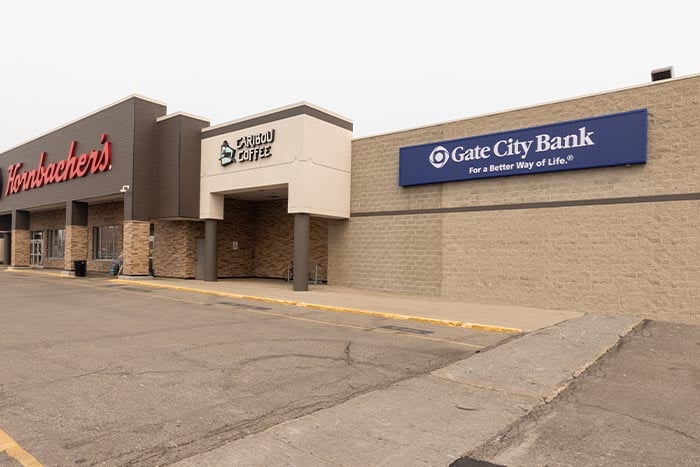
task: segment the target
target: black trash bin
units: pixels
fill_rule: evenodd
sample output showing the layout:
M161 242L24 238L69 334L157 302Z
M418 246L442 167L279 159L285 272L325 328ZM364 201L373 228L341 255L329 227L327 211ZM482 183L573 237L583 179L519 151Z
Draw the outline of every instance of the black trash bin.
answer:
M84 260L80 260L82 261L74 261L75 276L78 277L85 277L86 275L86 263L88 263Z

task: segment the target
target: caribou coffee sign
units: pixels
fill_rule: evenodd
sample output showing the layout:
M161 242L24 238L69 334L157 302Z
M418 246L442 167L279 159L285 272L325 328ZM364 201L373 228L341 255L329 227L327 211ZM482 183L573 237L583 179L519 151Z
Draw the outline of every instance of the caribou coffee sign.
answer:
M230 145L228 140L224 140L221 146L219 159L222 167L234 163L252 162L272 156L272 146L275 136L275 130L273 129L268 131L250 135L243 136L236 139L234 144Z
M77 145L77 141L72 141L65 158L56 162L45 164L47 152L41 152L36 168L29 170L22 170L24 164L20 162L11 165L8 169L8 177L5 195L10 195L51 184L59 183L76 178L81 178L89 174L94 174L106 171L111 169L111 143L108 139L106 134L102 134L100 139L101 149L94 149L76 156L75 149Z

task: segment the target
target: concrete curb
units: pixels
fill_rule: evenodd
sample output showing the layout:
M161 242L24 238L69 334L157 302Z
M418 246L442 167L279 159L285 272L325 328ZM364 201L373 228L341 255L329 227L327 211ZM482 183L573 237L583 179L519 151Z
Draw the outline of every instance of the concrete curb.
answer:
M110 281L126 284L188 292L205 294L223 297L251 300L318 310L362 315L388 319L411 321L445 326L458 327L483 331L516 334L523 333L521 329L492 325L449 320L384 312L346 307L309 303L297 301L217 291L187 287L169 285L137 280L129 280L114 279Z

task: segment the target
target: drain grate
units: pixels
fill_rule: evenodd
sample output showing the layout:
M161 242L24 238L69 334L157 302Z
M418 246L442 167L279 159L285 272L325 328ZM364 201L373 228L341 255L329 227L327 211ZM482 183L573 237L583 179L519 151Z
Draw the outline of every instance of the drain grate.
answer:
M216 304L234 307L244 309L249 309L261 311L267 311L273 309L269 307L257 306L243 303L233 302L219 302Z
M463 457L458 459L452 463L449 467L507 467L500 464L494 464L489 462L471 458L469 457Z
M127 286L120 287L120 290L136 291L141 292L148 293L152 293L153 291L149 289L144 289L133 287L128 286Z
M378 328L392 330L400 332L424 335L428 334L432 334L435 332L431 331L414 328L399 326L389 325L381 326Z

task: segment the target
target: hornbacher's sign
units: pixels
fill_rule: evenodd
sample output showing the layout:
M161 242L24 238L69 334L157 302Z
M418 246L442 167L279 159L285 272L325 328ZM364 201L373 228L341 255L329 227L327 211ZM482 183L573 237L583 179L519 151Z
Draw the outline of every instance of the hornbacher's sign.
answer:
M96 149L83 153L78 156L75 155L76 141L71 142L66 158L56 162L45 164L46 152L40 154L36 169L21 171L23 162L15 163L8 168L8 177L5 196L55 183L59 183L76 178L84 177L89 173L93 174L102 172L111 169L111 143L107 138L107 134L102 134L100 140L103 149Z
M647 155L647 109L633 111L536 127L401 148L399 156L399 184L403 186L534 173L645 163Z

